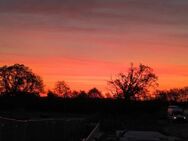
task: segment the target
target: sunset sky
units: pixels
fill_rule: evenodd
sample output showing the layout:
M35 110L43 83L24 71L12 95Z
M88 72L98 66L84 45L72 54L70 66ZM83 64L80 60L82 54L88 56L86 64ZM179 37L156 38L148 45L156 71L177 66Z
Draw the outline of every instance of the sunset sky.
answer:
M72 89L79 90L87 90L91 88L96 87L105 92L107 85L107 81L116 74L120 72L126 72L132 61L136 65L142 63L153 68L155 72L159 77L159 89L167 89L188 86L188 0L0 0L0 66L9 65L16 63L22 63L29 67L36 73L41 76L45 83L47 89L53 88L55 82L59 80L63 80L67 82Z

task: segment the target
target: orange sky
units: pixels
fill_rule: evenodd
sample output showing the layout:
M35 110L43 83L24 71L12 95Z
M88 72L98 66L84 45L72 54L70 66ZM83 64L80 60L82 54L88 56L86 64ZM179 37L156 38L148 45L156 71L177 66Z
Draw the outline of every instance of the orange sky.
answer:
M8 65L16 63L22 63L30 67L33 71L41 76L46 84L46 88L53 88L55 82L59 80L64 80L69 84L72 89L80 90L81 89L87 90L93 87L97 87L101 90L106 90L107 82L111 77L120 72L125 72L132 61L136 64L141 63L151 66L159 77L160 89L174 88L188 86L188 20L187 16L188 10L188 1L186 0L101 0L52 0L40 0L40 4L38 0L22 0L18 1L12 0L0 0L0 65Z

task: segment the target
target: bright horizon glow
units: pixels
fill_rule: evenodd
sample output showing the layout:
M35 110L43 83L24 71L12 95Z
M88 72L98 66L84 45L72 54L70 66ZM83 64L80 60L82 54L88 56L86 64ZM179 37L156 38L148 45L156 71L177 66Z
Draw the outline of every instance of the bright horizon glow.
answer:
M163 89L178 88L188 86L188 20L187 16L188 10L188 1L186 0L101 0L78 0L74 1L70 0L50 0L40 1L36 0L28 1L1 0L0 3L0 66L7 65L11 65L17 63L26 65L30 68L43 79L47 89L53 89L55 82L63 80L67 82L72 90L88 90L95 87L102 91L106 91L107 83L110 78L115 76L119 72L126 72L132 61L136 66L140 63L150 66L159 78L159 89Z

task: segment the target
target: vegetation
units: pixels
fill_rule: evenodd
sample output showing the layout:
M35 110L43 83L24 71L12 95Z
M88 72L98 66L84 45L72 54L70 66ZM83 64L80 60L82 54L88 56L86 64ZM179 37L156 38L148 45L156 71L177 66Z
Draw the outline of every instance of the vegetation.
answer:
M58 83L57 81L54 89L54 93L65 98L70 97L71 97L71 91L68 85L63 81L58 81Z
M27 93L38 94L42 92L43 92L44 88L43 82L41 78L37 75L32 72L29 68L23 65L17 64L10 66L6 66L0 67L0 93L3 95L16 95L22 93Z
M149 92L149 88L153 87L158 86L157 79L158 79L157 77L151 68L148 66L140 64L138 68L134 67L132 63L127 74L122 73L118 74L117 78L113 80L109 81L109 85L113 88L111 90L114 96L118 98L123 98L129 101L132 100L138 99L145 97L148 92Z
M156 95L156 99L157 99L161 101L177 102L184 102L188 101L188 87L183 87L185 88L181 88L177 89L179 88L174 89L159 91L157 91L155 95Z
M102 93L96 88L92 88L94 89L89 90L88 94L89 98L103 98Z
M139 112L139 109L142 109L142 105L147 112L147 106L150 113L153 110L158 108L162 105L166 105L169 103L184 102L184 103L188 101L188 88L176 89L165 91L155 91L155 99L151 99L148 101L143 101L143 97L147 96L151 88L158 86L157 77L151 68L142 64L137 67L131 66L127 74L120 73L116 79L109 81L110 89L114 97L110 97L109 93L104 96L101 91L96 88L91 88L88 92L84 91L77 91L71 90L65 81L58 81L55 85L54 91L48 91L47 97L40 97L39 93L43 92L44 86L42 79L37 75L33 73L31 69L23 65L16 64L11 66L6 66L0 67L0 109L9 109L20 108L40 110L54 111L69 112L90 113L101 112L120 113L135 111ZM134 109L138 107L138 110Z

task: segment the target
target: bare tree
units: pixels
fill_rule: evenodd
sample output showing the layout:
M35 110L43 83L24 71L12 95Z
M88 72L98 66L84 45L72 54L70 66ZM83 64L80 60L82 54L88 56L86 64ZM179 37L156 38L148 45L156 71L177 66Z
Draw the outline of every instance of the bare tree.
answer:
M158 86L157 80L158 78L153 71L153 69L148 66L141 64L140 63L139 67L134 67L132 63L127 74L121 73L118 74L116 79L107 82L109 83L111 92L113 92L113 95L118 98L123 98L127 100L132 100L137 98L141 96L143 97L147 93L148 93L150 88L153 87Z
M71 92L70 87L64 82L66 81L60 81L56 82L54 90L54 92L60 96L61 96L65 98L71 97Z
M11 66L6 66L0 67L0 90L1 94L7 94L14 95L18 93L33 93L38 94L41 92L43 92L44 87L42 79L37 75L32 72L29 68L21 64L15 64Z

